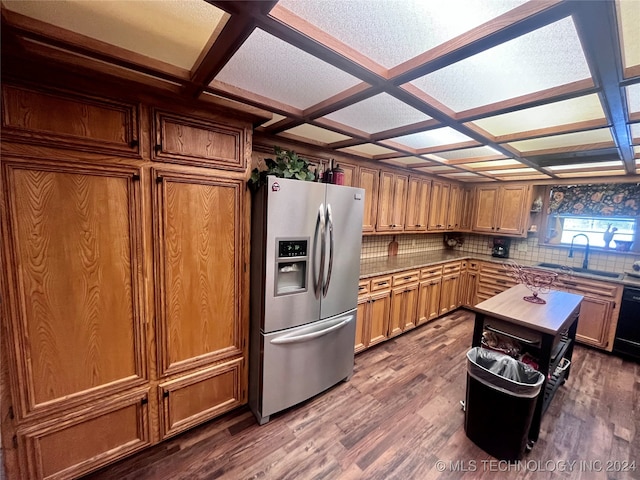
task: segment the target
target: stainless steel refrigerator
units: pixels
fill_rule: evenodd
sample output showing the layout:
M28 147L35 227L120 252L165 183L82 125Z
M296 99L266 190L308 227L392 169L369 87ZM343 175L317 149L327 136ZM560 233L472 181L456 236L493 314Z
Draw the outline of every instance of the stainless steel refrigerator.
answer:
M316 395L352 375L354 362L354 346L364 198L364 189L287 179L269 176L267 182L254 196L252 204L251 265L251 320L249 370L249 404L260 425L268 422L270 416Z

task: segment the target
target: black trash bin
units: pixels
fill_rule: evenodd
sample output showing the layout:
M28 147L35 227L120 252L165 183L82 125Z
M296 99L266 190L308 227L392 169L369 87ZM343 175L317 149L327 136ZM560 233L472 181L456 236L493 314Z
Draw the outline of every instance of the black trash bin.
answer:
M492 456L500 460L518 460L522 458L528 439L528 434L536 404L544 379L544 375L525 364L507 355L475 346L467 354L467 383L465 407L465 431L469 439Z

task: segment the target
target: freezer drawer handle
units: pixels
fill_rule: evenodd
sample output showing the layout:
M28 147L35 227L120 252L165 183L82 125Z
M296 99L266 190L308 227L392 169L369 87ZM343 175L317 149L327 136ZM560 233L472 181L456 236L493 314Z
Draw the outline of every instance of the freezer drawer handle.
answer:
M323 330L307 334L300 335L288 337L281 337L271 340L270 344L285 344L298 343L308 341L325 335L331 332L339 329L345 326L353 319L353 315L350 315L338 324L334 325Z

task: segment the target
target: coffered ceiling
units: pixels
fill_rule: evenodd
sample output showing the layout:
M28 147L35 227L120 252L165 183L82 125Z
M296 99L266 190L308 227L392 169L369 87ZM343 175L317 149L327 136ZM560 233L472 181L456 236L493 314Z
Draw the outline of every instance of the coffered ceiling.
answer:
M296 0L232 2L193 0L126 1L64 0L28 1L2 0L3 39L24 51L66 63L142 81L195 98L222 97L271 112L274 118L256 127L258 131L318 145L374 162L381 162L467 182L560 179L639 175L640 163L640 0Z

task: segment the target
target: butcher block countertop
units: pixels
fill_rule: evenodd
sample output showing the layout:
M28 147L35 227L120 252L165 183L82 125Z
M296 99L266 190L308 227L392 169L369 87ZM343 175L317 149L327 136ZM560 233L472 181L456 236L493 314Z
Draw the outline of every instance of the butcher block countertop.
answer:
M582 300L583 296L561 291L552 290L545 294L539 294L540 298L546 300L547 304L537 304L526 301L522 297L529 296L533 293L524 285L519 284L475 306L474 310L488 316L506 321L540 332L555 335L564 329L571 318L571 315Z

